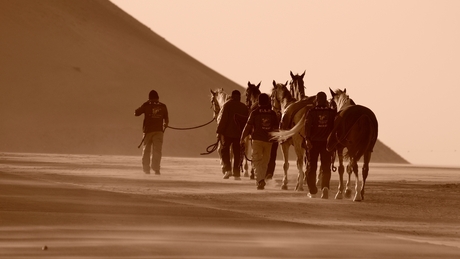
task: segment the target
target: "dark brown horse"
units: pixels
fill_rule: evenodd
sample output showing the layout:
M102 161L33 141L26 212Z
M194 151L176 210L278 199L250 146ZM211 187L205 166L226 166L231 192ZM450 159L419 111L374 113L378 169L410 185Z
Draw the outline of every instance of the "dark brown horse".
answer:
M258 102L258 98L261 93L260 88L261 82L258 83L260 84L255 85L248 81L248 86L246 89L246 104L249 110L250 111L251 111L256 107L257 107Z
M284 160L283 168L284 172L284 176L281 189L287 189L288 179L287 174L289 167L289 149L291 145L294 147L297 157L297 165L298 173L297 184L295 190L299 191L303 191L304 171L304 161L306 154L306 148L304 140L305 115L307 111L313 107L316 97L309 97L299 101L293 98L287 87L287 81L286 84L277 83L273 80L273 87L271 96L272 102L272 106L275 111L280 110L282 115L279 132L271 132L272 137L281 144Z
M355 104L346 93L346 89L333 91L330 89L332 100L336 105L338 113L334 124L334 128L328 139L327 148L330 152L336 150L339 160L339 181L338 192L335 198L340 200L343 196L343 176L344 172L343 157L344 159L343 151L345 147L347 151L344 157L349 159L349 163L347 167L348 178L345 193L345 197L351 197L351 191L349 187L351 173L353 172L355 176L355 192L354 201L360 201L364 199L364 189L369 170L369 165L372 152L378 136L378 122L374 113L367 107ZM358 162L362 156L363 158L362 177L364 178L361 185L358 172Z
M306 71L305 71L300 75L298 74L294 75L291 70L290 73L291 78L290 85L290 92L293 97L298 100L302 100L302 99L306 98L305 91L304 80L303 80Z

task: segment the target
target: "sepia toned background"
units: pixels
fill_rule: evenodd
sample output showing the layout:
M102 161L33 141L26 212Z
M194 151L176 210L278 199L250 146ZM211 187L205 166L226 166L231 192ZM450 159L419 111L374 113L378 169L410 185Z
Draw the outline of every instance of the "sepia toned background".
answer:
M326 1L121 1L84 1L18 0L0 2L0 30L4 36L0 42L0 120L0 151L9 152L132 155L140 155L138 145L142 137L142 119L133 115L133 111L145 101L150 90L156 89L170 110L171 126L187 128L211 121L210 89L223 88L228 92L234 89L243 91L248 81L262 82L262 92L269 92L273 80L284 82L290 79L289 72L298 73L305 71L306 95L337 88L345 88L355 101L371 108L379 119L379 140L372 161L436 165L458 165L459 124L455 116L458 110L455 100L459 83L458 32L458 3L454 1ZM198 157L215 139L215 123L199 129L185 131L167 130L164 151L165 156Z
M204 0L193 1L179 0L168 1L128 0L112 0L117 5L170 42L218 72L244 87L249 82L262 82L262 89L269 93L272 80L283 82L290 79L289 70L300 74L306 70L305 82L307 95L313 95L320 91L328 93L328 88L346 88L350 96L359 103L370 107L376 114L379 120L379 139L411 163L430 165L460 165L460 122L454 115L460 111L455 99L460 93L460 17L460 2L452 0L431 1L427 0L381 1L310 1L298 0L276 1L253 0L220 1Z

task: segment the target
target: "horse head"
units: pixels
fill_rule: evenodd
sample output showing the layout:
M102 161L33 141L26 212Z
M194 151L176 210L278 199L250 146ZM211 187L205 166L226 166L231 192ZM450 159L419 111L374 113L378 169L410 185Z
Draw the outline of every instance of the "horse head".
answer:
M294 99L287 88L288 81L287 80L285 84L279 83L277 83L274 79L273 82L273 87L271 95L271 101L273 110L278 111L282 111L283 107L287 106L287 102L292 101L290 100Z
M298 74L294 75L291 70L290 73L291 78L290 87L290 92L292 96L298 100L300 100L304 98L305 96L305 90L304 81L303 79L306 71L305 71L300 75Z
M215 90L210 89L211 95L211 104L215 118L217 118L224 103L227 101L228 97L228 96L223 89L224 88L219 88Z
M330 92L332 96L331 103L330 101L331 105L335 105L337 112L339 112L343 109L351 105L355 105L355 104L352 99L350 99L346 92L346 88L345 87L343 91L340 89L336 89L334 92L333 90L329 88Z
M251 83L248 80L248 86L246 90L246 104L249 109L250 109L255 105L258 103L258 97L261 93L260 88L261 82L258 82L260 83L256 85Z

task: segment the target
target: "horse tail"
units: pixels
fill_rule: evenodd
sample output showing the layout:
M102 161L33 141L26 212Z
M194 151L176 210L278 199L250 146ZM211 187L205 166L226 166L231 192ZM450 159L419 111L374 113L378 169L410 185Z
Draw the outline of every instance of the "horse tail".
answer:
M270 137L271 136L270 140L275 140L278 142L283 142L287 140L296 134L300 132L300 130L304 127L305 123L305 114L304 114L299 121L299 122L294 125L294 127L289 130L278 130L280 131L269 132Z

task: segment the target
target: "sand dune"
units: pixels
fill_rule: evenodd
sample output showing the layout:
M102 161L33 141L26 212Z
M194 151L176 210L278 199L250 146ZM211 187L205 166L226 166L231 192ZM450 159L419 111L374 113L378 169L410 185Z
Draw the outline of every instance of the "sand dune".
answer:
M347 199L339 200L308 199L305 192L293 192L295 174L289 176L291 190L280 191L281 163L277 164L274 178L263 191L257 191L254 181L245 178L241 181L223 180L217 159L164 157L162 175L143 175L138 156L112 156L0 153L0 257L5 258L201 258L440 258L458 258L460 254L459 224L460 220L458 213L460 188L458 168L428 168L390 164L372 164L368 180L365 201L357 203ZM333 175L331 185L332 197L337 186L337 175ZM41 250L46 245L48 250Z
M186 128L201 125L211 120L210 89L223 88L229 93L235 89L244 90L243 86L238 85L191 57L108 1L104 0L70 0L62 1L44 0L38 1L17 0L13 1L0 1L0 30L4 36L0 42L0 119L2 123L0 129L0 150L12 152L83 154L138 155L140 151L137 146L142 136L141 127L143 119L133 116L133 111L147 99L148 92L152 89L158 90L162 102L167 103L171 119L171 127ZM188 131L168 130L165 139L164 153L168 156L199 157L206 147L215 142L215 123L205 127ZM378 162L388 162L403 163L408 162L379 141L373 159ZM289 77L290 68L286 68L286 81Z

